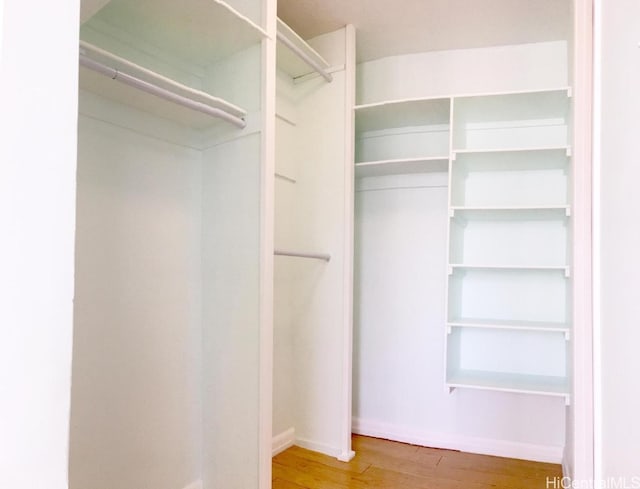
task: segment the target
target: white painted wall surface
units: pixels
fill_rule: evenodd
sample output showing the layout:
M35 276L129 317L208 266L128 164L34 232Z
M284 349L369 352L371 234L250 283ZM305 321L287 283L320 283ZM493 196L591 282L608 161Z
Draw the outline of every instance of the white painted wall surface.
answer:
M638 297L640 266L640 230L638 223L640 216L640 196L638 192L640 141L638 137L638 115L640 111L640 47L640 3L633 0L620 0L616 2L599 1L597 24L600 30L600 57L596 75L602 78L596 97L601 101L601 111L596 113L596 137L600 137L600 152L595 154L597 170L601 177L596 198L599 203L595 210L599 252L596 256L596 267L602 271L595 290L601 308L600 316L595 318L600 334L595 340L601 347L600 370L599 400L600 450L596 455L601 477L640 477L640 424L637 419L640 408L640 384L637 374L640 370L638 317L640 317L640 304Z
M296 293L296 269L300 273L298 260L286 257L275 257L274 262L274 342L273 430L274 437L291 429L295 429L295 417L293 373L295 368L294 357L295 312L293 300ZM275 215L274 238L276 248L295 249L300 247L298 227L297 199L301 197L297 190L297 183L285 180L283 176L295 180L297 174L296 167L299 162L295 152L296 128L292 123L278 118L276 122L276 173L281 176L275 178ZM283 91L287 85L286 77L278 77L279 89L279 113L283 113ZM287 115L295 120L295 112Z
M180 489L200 478L201 462L201 203L201 152L141 134L95 118L105 114L113 103L103 100L104 110L79 117L79 136L76 264L76 285L70 475L71 489L127 489L137 487ZM129 110L128 122L141 116L134 110Z
M431 97L461 94L485 93L562 87L568 85L567 62L567 43L562 41L544 43L431 52L384 58L358 65L357 104L363 104L392 99Z
M259 133L254 133L206 150L203 156L202 186L203 192L202 237L203 308L202 339L203 363L203 452L202 475L205 489L234 489L257 488L259 475L260 353L260 175L261 139Z
M67 483L68 441L71 369L74 229L75 224L76 121L77 117L77 34L79 1L64 2L5 0L1 17L0 128L0 219L2 226L0 245L0 346L0 462L1 486L14 489L66 489ZM43 77L43 73L57 73L55 77Z

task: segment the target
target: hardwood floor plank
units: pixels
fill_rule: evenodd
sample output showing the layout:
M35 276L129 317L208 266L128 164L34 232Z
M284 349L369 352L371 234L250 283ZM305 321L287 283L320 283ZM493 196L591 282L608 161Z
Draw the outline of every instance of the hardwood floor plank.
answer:
M375 467L418 476L433 477L435 474L435 470L440 460L441 456L431 455L420 459L417 452L412 453L407 457L402 457L394 455L390 455L382 451L361 447L356 453L356 459L363 461Z
M327 466L342 470L347 470L351 472L359 473L363 472L371 465L359 457L355 458L349 462L342 462L333 457L328 456L323 454L299 447L293 446L285 452L308 460L317 462ZM277 456L274 460L278 460Z
M466 453L461 452L455 455L449 454L444 455L438 465L444 468L473 470L479 472L483 472L506 475L539 480L540 479L544 480L545 476L561 476L561 467L558 465L525 461L521 460Z
M283 452L286 456L281 458L273 464L275 474L276 466L285 468L289 470L289 478L278 474L278 478L291 481L309 488L314 489L326 486L322 484L332 484L325 487L346 487L356 489L365 489L367 486L356 478L360 473L348 467L341 469L336 468L317 462Z
M562 473L559 465L472 454L462 452L421 447L380 439L354 435L352 444L357 456L351 462L343 463L332 457L298 447L292 447L273 458L273 489L540 489L546 487L547 478L561 477Z
M496 489L495 486L473 482L442 479L434 477L420 476L406 473L398 472L388 469L372 466L361 475L357 476L359 480L366 484L366 487L380 489Z
M352 435L352 448L356 453L362 449L378 450L387 454L402 457L409 457L417 452L420 447L413 445L387 440L379 438L367 437L359 435Z
M274 479L272 482L272 489L308 489L303 486L281 479Z

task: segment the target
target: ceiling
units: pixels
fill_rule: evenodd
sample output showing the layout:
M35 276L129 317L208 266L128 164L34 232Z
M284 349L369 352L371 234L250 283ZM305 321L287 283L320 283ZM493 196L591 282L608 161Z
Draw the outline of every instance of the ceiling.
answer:
M278 15L304 38L308 39L320 34L332 31L350 23L356 25L358 61L362 62L387 56L437 50L472 48L562 40L568 39L571 25L571 0L278 0Z

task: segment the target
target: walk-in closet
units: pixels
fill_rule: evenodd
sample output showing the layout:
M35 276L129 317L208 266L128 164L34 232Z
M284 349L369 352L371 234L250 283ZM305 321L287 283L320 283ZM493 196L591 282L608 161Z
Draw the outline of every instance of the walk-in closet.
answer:
M574 192L583 162L576 157L574 119L581 84L575 83L577 22L571 0L497 1L481 12L476 2L413 0L385 16L389 3L376 1L367 11L360 2L289 0L83 0L78 43L79 69L74 322L69 469L70 489L269 489L273 456L295 445L347 462L353 459L352 433L443 449L562 464L566 473L574 470L575 374L576 304L585 299L574 288L582 262L576 263L576 219L583 219L583 205ZM399 21L425 15L424 32Z

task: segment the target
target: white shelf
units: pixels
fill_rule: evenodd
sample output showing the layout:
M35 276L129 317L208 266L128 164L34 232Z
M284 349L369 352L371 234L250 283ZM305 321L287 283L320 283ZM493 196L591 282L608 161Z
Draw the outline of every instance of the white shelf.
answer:
M452 372L450 370L446 383L449 388L468 388L489 390L518 393L544 395L560 397L564 397L567 404L569 399L569 387L568 380L564 377L557 377L515 374L510 374L494 372L459 370Z
M547 88L529 90L522 90L499 92L494 92L472 93L454 95L453 97L457 99L479 98L492 97L501 97L524 96L552 94L558 94L568 98L572 98L572 89L568 86L561 87Z
M128 38L169 56L203 69L220 60L258 43L268 35L261 27L222 0L186 0L179 2L172 0L112 0L83 26L81 38L90 42L98 44L92 37L105 35L121 39Z
M394 159L355 163L356 173L356 177L360 178L364 177L393 175L400 174L426 173L435 172L444 172L448 171L448 157L434 157L416 158Z
M468 328L503 329L521 331L542 331L555 332L567 334L571 331L568 323L557 323L537 321L523 321L511 320L489 319L465 318L454 318L447 322L447 327Z
M328 70L330 66L328 62L303 39L281 19L277 19L277 26L278 38L283 37L286 41L279 40L277 51L277 67L293 78L298 78L316 72L317 70L286 46L285 42L292 45L309 59L314 64L318 67L324 70Z
M119 82L87 68L81 65L81 86L86 89L95 93L131 106L135 106L151 113L180 122L186 125L194 127L205 127L217 123L216 119L197 110L181 106L171 101L160 98L130 86L124 85ZM222 111L236 118L245 118L247 114L245 110L220 98L199 90L194 89L144 67L85 42L80 42L80 51L82 56L103 66L113 69L164 90L178 97L193 101L201 107Z
M168 100L139 89L141 84L137 82L132 86L115 81L104 75L106 71L100 73L82 66L80 72L80 88L108 99L192 128L205 129L222 123L220 119L211 116L221 111L230 115L240 127L247 113L244 109L202 90L206 84L207 70L213 63L259 43L267 35L262 28L221 0L187 0L183 2L168 0L112 0L81 27L81 51L97 70L95 62L100 63L105 70L115 70L142 82L157 87L167 95ZM181 105L180 99L190 107Z
M486 154L497 153L501 154L506 153L518 153L541 152L562 152L569 156L571 155L571 146L545 146L543 147L526 147L504 148L473 149L453 149L453 155L452 159L455 161L457 154Z
M570 276L570 267L568 266L522 265L512 265L478 264L450 264L449 267L451 272L454 270L491 270L500 271L504 270L519 271L529 271L552 272L563 272L566 278Z
M431 98L427 99L411 99L386 101L373 104L355 106L356 124L356 132L358 133L404 127L441 125L448 126L450 121L450 98Z
M567 219L571 214L571 209L569 205L547 205L545 206L455 206L450 207L450 217L454 218L471 219L473 218L485 220L536 220Z

